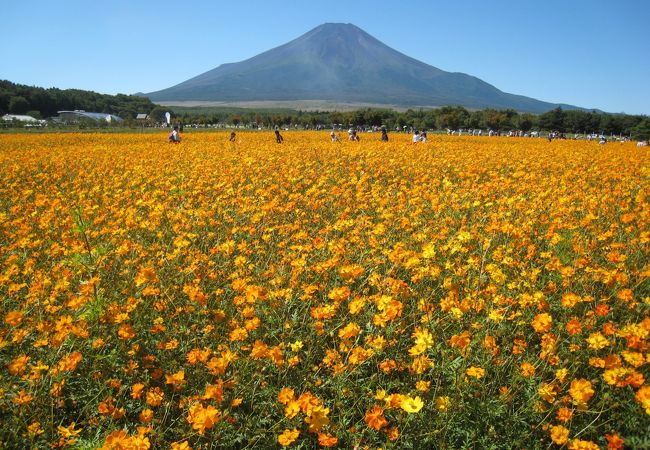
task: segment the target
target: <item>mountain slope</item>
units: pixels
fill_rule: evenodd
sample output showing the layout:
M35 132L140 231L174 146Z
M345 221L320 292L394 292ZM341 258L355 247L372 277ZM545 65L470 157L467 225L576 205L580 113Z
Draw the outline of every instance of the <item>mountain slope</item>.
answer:
M290 42L241 62L225 64L167 89L146 94L152 101L248 101L325 100L349 102L389 104L411 106L438 106L456 104L471 108L511 108L522 111L543 112L554 108L558 105L503 92L478 78L461 73L446 72L407 56L389 47L354 25L348 24L323 24Z

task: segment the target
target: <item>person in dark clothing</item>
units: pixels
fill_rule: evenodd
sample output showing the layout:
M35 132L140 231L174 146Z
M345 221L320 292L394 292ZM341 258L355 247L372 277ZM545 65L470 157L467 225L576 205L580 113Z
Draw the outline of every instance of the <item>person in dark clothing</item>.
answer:
M284 140L278 129L276 129L275 132L276 142L279 144L283 143L283 139Z
M388 141L387 129L383 128L381 130L381 135L380 140L383 141Z

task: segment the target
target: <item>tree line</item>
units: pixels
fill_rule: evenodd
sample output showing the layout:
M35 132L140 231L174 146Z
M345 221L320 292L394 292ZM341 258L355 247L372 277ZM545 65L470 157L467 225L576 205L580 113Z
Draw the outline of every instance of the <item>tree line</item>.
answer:
M446 106L441 108L400 111L369 108L346 112L332 111L287 111L281 112L246 110L230 111L226 109L209 112L174 110L176 119L188 124L208 125L223 124L247 127L297 126L303 128L329 127L335 124L345 127L352 126L383 126L391 130L400 129L404 127L424 130L449 129L479 129L499 131L519 130L524 132L537 131L554 131L559 133L619 135L640 139L650 139L650 117L642 115L610 114L601 112L578 110L564 110L560 107L539 115L508 110L487 109L470 111L461 106Z
M388 109L367 108L351 111L301 111L286 109L198 108L165 107L152 103L148 98L126 94L110 95L75 89L42 88L17 84L6 80L0 80L0 113L27 114L37 118L46 118L54 116L61 110L82 110L114 114L125 119L125 125L135 126L135 116L140 113L149 114L149 124L164 122L164 114L168 111L172 112L176 122L201 125L230 125L248 127L275 127L328 128L335 124L343 127L384 126L390 130L412 128L424 130L447 129L480 129L506 132L511 130L530 131L554 131L562 133L617 135L627 136L637 139L650 139L650 117L643 115L614 114L584 110L564 110L559 107L542 114L521 113L511 109L503 110L491 109L469 110L461 106L445 106L440 108L399 111Z
M111 114L127 119L134 119L138 113L148 113L156 106L148 98L131 95L120 94L114 95L101 94L90 91L74 89L43 88L18 84L5 80L0 80L0 114L26 114L38 119L56 116L58 111L67 110L81 110Z

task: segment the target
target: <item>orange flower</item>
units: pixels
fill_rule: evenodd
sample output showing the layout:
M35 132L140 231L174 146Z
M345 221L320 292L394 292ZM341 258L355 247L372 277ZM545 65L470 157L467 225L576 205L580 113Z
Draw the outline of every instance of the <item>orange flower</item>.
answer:
M5 323L10 326L15 327L21 324L23 319L23 313L19 311L9 311L5 316Z
M295 393L293 389L284 387L286 388L281 389L279 393L278 394L278 401L282 404L286 405L290 402L295 399Z
M359 335L362 329L355 323L351 322L346 325L346 326L339 330L338 334L339 338L344 339L351 339Z
M318 441L321 446L326 447L331 447L335 446L338 442L338 438L334 436L328 434L322 433L318 433Z
M328 298L336 302L341 302L345 300L350 296L351 292L349 286L342 286L344 287L333 288L328 294Z
M568 322L567 323L565 327L568 333L572 335L575 335L581 332L582 326L579 320L575 317Z
M560 421L564 423L568 422L571 418L573 414L572 411L565 407L561 407L563 408L559 408L556 414L556 418Z
M603 317L607 315L609 311L609 307L608 305L604 303L600 303L595 307L595 311L596 315Z
M520 365L520 372L523 376L527 378L532 376L534 375L536 371L535 367L531 364L527 362L525 362Z
M579 302L582 300L581 297L573 293L567 293L562 296L561 301L562 305L568 308L572 308L573 307Z
M561 425L556 425L551 427L550 432L551 438L555 444L560 445L564 445L568 441L569 433L568 429Z
M625 442L624 441L618 434L614 433L615 434L605 434L605 437L608 443L607 448L607 450L622 450L624 447Z
M18 375L22 374L26 370L27 364L31 358L26 355L20 355L11 361L7 366L10 374L14 375Z
M641 405L645 410L646 414L650 415L650 386L644 386L639 388L635 395L635 398Z
M151 267L145 267L140 269L135 279L137 287L149 282L156 282L157 278L155 270Z
M133 384L131 389L132 391L130 396L134 399L138 399L141 397L144 386L144 384L140 383L135 383L136 384Z
M176 387L182 387L185 383L185 370L181 370L171 375L166 375L166 384L170 384Z
M154 387L147 392L146 397L146 401L147 405L155 407L161 405L164 395L164 394L160 388Z
M132 339L136 334L134 329L131 325L127 323L123 323L119 328L118 331L118 335L121 339L125 340Z
M552 318L550 314L546 313L540 313L535 316L531 324L535 331L539 333L544 333L548 332L551 328L552 324Z
M188 422L191 424L193 429L198 431L200 435L204 434L207 429L211 429L219 419L220 415L219 411L211 405L205 407L200 403L195 403L190 407L187 418Z
M152 410L148 408L144 408L140 413L139 416L139 420L144 423L150 423L153 419L154 414Z
M366 412L365 416L365 420L369 427L378 430L388 425L388 422L383 415L384 410L380 407L375 405L371 411Z
M594 394L594 391L591 384L588 380L584 379L574 379L571 383L569 390L570 395L574 404L580 407L586 407L587 402L589 401Z

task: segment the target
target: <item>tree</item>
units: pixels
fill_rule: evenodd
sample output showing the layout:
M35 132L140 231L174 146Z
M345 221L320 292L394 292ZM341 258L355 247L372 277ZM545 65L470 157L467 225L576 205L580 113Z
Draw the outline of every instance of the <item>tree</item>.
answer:
M232 123L237 128L242 121L242 120L241 116L234 114L233 116L232 114L228 120L228 122Z
M504 128L508 121L508 117L505 112L492 109L485 109L483 116L483 127L494 130L500 130Z
M632 138L639 140L650 140L650 118L646 117L636 126L632 130Z
M149 113L149 115L150 119L156 122L164 122L166 121L165 114L168 110L164 107L160 106L155 106Z
M531 130L535 121L535 117L531 114L525 113L518 116L515 122L516 127L524 132L527 132Z
M539 120L540 127L546 130L551 131L566 132L565 120L566 114L562 109L563 108L559 107L547 112L540 115Z
M446 106L438 110L438 114L436 122L438 128L442 128L457 129L464 125L469 117L468 111L463 106Z
M28 101L24 97L20 96L12 96L9 101L8 109L11 113L16 114L24 114L30 109L30 105Z

